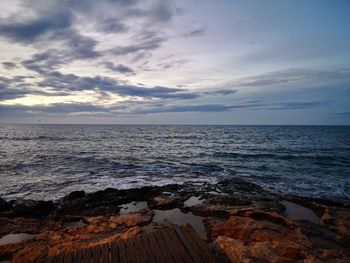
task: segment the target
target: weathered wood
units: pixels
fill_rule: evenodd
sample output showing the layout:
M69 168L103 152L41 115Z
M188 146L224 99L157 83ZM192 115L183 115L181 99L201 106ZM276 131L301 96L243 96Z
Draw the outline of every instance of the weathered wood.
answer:
M177 226L174 227L174 228L178 237L180 238L186 249L189 253L195 263L202 263L202 260L196 252L194 248L188 239L184 234L182 230Z
M216 261L214 257L208 247L205 243L199 236L195 231L191 225L190 224L186 224L185 226L187 229L189 233L193 238L195 242L197 242L203 252L205 252L206 256L209 261L210 262L215 263Z
M97 245L93 247L60 253L51 258L47 256L36 259L35 263L87 263L164 263L177 263L181 262L188 263L216 263L215 258L205 243L198 235L190 225L184 225L182 227L177 226L160 229L150 233L142 234L128 240L120 239L101 245Z
M170 253L174 262L183 262L181 255L178 251L178 250L172 241L169 235L168 234L167 229L163 229L160 233L160 234L163 238L165 242L168 247Z
M111 262L109 260L109 245L110 244L106 243L102 245L102 257L101 259L102 263L107 263Z
M119 260L119 254L117 242L115 239L111 244L111 263L117 263L121 262Z
M119 254L119 258L121 263L125 263L127 262L126 247L124 239L120 239L118 240Z
M92 248L87 248L85 249L84 249L82 261L84 263L91 263L92 252Z
M145 248L145 250L149 260L149 262L154 263L158 262L157 261L156 258L157 256L153 247L153 244L151 243L149 239L149 235L147 234L140 236L143 244Z
M70 251L67 251L64 258L63 262L66 263L72 263L74 255L74 252Z
M84 250L82 249L80 249L76 251L74 257L74 261L72 262L77 263L81 263L82 261L83 252Z
M137 256L134 244L134 239L130 239L126 240L126 247L128 263L137 263Z
M157 239L157 235L153 233L149 233L149 237L152 244L153 244L155 253L157 253L156 260L160 263L162 259L162 261L168 263L172 263L171 257L169 255L167 250L164 246L164 242L158 238Z
M96 245L98 246L93 247L92 254L92 263L100 263L101 255L101 245Z
M169 229L168 228L168 233L173 242L176 247L176 252L177 250L179 254L180 253L182 258L185 263L192 263L194 262L184 246L176 235L176 233L173 228Z
M199 245L196 241L194 237L190 234L186 226L184 225L182 225L181 228L184 234L190 242L193 247L195 251L199 256L201 258L202 262L206 263L210 263L210 259L209 261L204 252L205 251L202 251Z
M62 253L61 253L55 256L54 259L53 263L63 263L64 255L65 257L65 252L64 252Z

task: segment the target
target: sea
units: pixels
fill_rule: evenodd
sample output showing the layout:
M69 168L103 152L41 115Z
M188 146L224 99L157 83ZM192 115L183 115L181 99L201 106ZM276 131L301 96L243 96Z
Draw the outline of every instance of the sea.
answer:
M350 126L218 126L166 125L58 125L0 124L0 197L8 200L13 199L56 200L75 190L82 190L89 192L111 188L125 189L146 186L157 186L188 183L201 184L215 184L222 180L235 180L242 179L259 185L273 192L323 198L350 203Z

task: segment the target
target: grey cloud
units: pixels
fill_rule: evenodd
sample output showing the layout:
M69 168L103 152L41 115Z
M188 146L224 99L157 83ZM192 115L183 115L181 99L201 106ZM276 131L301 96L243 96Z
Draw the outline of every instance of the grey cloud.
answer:
M266 107L266 109L277 110L291 110L306 109L318 107L324 107L329 106L329 101L327 100L314 100L312 101L291 102L279 103Z
M137 44L125 46L117 47L113 50L111 52L117 55L126 55L132 53L136 53L140 51L150 51L156 49L158 49L165 40L166 42L166 39L162 37L152 37L152 38L144 40L143 42Z
M250 77L245 78L234 81L230 84L232 85L246 87L256 87L277 86L281 86L291 84L298 84L311 82L309 83L313 84L318 82L321 83L325 81L335 81L337 82L346 80L350 80L350 69L328 70L315 70L295 68L291 68L289 69L283 70Z
M148 88L124 83L108 77L97 76L93 77L81 77L74 74L63 74L57 71L43 74L44 80L37 83L39 87L51 87L60 90L73 91L92 90L107 91L112 92L121 96L132 96L153 98L174 99L192 99L200 96L199 94L187 92L183 89L158 86Z
M219 89L221 90L216 90L203 92L204 95L229 95L234 94L238 91L234 89Z
M11 70L17 67L16 63L10 62L2 62L3 67L6 69Z
M192 37L203 36L205 33L205 29L201 28L202 29L196 29L189 32L184 36L188 37Z
M72 16L70 13L62 12L63 13L51 14L48 16L39 17L33 20L15 23L16 22L10 22L7 24L3 23L0 26L0 35L7 37L13 40L28 43L35 41L39 37L44 34L48 32L52 32L63 29L68 28L72 23Z
M105 67L113 71L128 75L134 75L135 73L135 71L129 67L126 66L121 64L117 65L115 65L111 62L106 62L102 63Z
M128 28L125 24L113 17L114 18L109 18L105 19L98 24L98 28L100 32L101 31L107 33L116 33L125 32L129 29Z

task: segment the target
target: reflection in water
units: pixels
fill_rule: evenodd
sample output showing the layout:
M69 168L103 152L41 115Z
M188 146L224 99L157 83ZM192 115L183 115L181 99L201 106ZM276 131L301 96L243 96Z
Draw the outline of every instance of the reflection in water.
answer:
M192 206L199 205L203 203L203 200L199 197L193 196L192 195L189 199L184 202L184 205L188 206Z
M63 224L63 228L68 228L77 227L81 227L87 225L81 220L78 221L66 222Z
M139 211L148 207L146 201L138 202L134 202L136 201L132 202L122 205L119 213L122 214L134 213Z
M284 202L280 202L286 207L285 213L284 211L285 216L293 220L307 220L314 223L319 224L319 219L313 211L307 208L291 202L287 201L282 201Z
M153 223L169 225L178 224L176 225L189 224L192 226L202 239L206 239L207 238L205 228L203 224L203 217L194 215L192 212L184 213L180 210L180 209L176 208L175 209L167 210L153 210L154 212ZM151 224L150 225L143 228L144 231L147 232L154 230Z
M10 234L6 235L0 239L0 246L8 244L16 243L30 239L34 238L37 235L32 234L22 233L19 233L15 234Z

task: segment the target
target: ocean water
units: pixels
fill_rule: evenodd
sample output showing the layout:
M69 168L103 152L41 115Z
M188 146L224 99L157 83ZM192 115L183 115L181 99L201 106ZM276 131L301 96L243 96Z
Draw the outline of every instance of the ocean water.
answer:
M291 193L305 196L322 197L346 202L350 201L350 127L320 126L159 126L125 125L7 125L1 124L0 129L0 196L7 199L21 198L50 200L59 198L75 190L83 190L90 192L111 187L123 189L149 185L164 185L172 183L195 182L206 182L215 184L218 180L242 178L276 192Z

